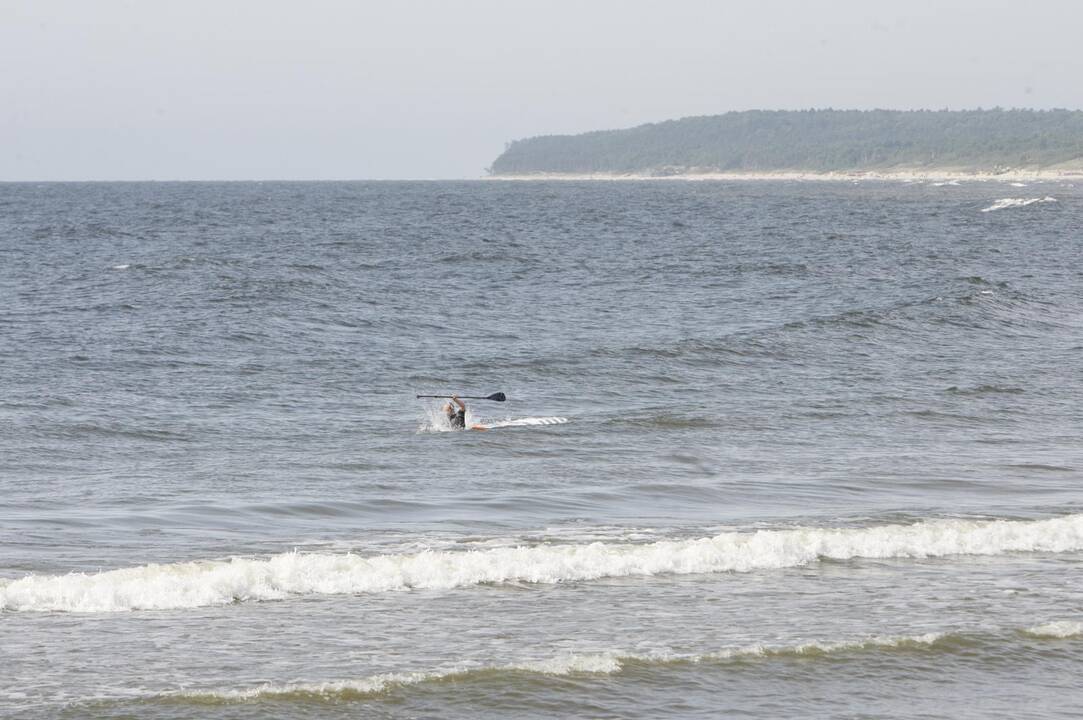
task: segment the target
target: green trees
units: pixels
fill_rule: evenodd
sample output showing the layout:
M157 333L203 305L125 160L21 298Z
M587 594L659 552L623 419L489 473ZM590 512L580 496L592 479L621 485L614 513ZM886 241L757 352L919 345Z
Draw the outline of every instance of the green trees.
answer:
M691 117L620 130L598 131L572 136L542 136L511 142L491 166L493 174L556 173L625 173L670 174L700 171L831 171L948 168L991 170L1006 167L1041 167L1083 159L1083 111L1053 110L994 110L951 111L827 110L734 112L713 116Z

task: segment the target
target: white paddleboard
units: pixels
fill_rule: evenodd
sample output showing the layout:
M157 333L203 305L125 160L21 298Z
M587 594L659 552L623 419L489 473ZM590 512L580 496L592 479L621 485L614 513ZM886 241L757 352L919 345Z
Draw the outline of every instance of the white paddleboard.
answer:
M492 429L510 427L532 427L564 424L569 422L568 418L558 417L529 417L525 418L498 420L476 423L473 426L486 429Z

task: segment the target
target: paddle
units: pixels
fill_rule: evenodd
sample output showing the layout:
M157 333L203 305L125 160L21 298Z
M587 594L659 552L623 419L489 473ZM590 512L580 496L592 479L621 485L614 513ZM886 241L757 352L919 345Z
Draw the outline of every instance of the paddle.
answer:
M501 402L507 401L504 392L498 392L485 397L475 396L459 396L460 399L477 399ZM416 395L417 398L450 398L453 396L425 395Z

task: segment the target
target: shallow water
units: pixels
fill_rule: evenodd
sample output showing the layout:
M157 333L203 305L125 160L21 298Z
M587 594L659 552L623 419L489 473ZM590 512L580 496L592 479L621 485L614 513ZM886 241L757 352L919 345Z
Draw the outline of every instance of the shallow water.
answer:
M731 182L634 182L0 184L0 646L5 647L0 713L22 717L718 717L1073 717L1083 662L1079 567L1083 554L1082 451L1083 270L1079 270L1083 189L1066 185ZM469 422L493 426L489 432L441 432L438 405L414 394L501 392L507 403L469 402Z

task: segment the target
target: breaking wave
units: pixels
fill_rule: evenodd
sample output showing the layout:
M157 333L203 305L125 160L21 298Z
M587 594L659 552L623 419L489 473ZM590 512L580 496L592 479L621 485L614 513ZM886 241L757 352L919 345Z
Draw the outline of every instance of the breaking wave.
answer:
M814 642L788 646L753 645L700 654L683 654L667 652L639 653L613 652L566 654L543 660L494 666L459 667L428 672L386 673L357 679L320 682L272 683L241 689L195 690L164 694L157 697L207 703L223 704L261 700L320 699L328 701L358 699L378 695L397 688L428 682L463 680L484 674L533 674L555 676L565 676L577 674L612 674L620 672L630 664L653 665L673 665L760 658L824 656L836 653L861 651L929 648L952 637L936 633L914 636L876 636L840 642Z
M823 639L795 644L755 644L727 647L711 652L681 652L663 648L637 651L612 650L585 652L566 652L546 658L494 664L472 662L438 667L430 670L387 672L352 678L317 681L265 682L244 687L188 688L124 698L99 698L88 704L143 704L162 703L219 706L265 702L337 703L375 699L422 684L455 683L459 689L462 683L499 681L519 684L531 678L606 675L693 665L714 666L721 670L766 660L813 660L817 658L841 660L847 656L865 663L869 654L902 653L973 654L977 647L992 652L998 648L1014 646L1021 637L1039 641L1077 637L1083 629L1083 623L1061 621L1022 630L1009 629L977 631L957 630L908 635L868 635L839 640Z
M996 201L988 207L982 209L981 212L989 212L1008 208L1023 207L1035 204L1057 203L1056 198L1047 196L1040 198L1004 198Z
M319 682L271 683L240 689L190 690L157 695L157 699L209 704L230 704L263 700L312 700L330 702L371 698L402 688L428 682L463 681L496 675L519 676L526 674L556 676L617 674L633 666L670 666L687 664L727 663L771 659L828 657L846 654L895 651L932 652L972 651L976 645L1002 643L1007 637L963 632L931 633L916 635L871 636L839 641L824 640L792 645L753 645L729 648L709 653L676 653L667 651L639 652L616 651L566 654L543 660L503 665L459 667L426 672L386 673L350 680ZM1079 634L1080 623L1051 623L1023 632L1037 638L1061 638ZM1075 626L1075 631L1066 635L1060 630L1042 631L1042 628Z
M722 533L700 539L666 540L648 543L608 542L501 547L464 551L427 551L411 554L362 555L291 552L260 559L237 557L225 560L154 564L87 574L29 576L14 580L0 580L0 609L5 611L100 612L179 609L254 601L279 600L294 596L373 593L419 589L450 589L510 582L549 584L617 577L739 572L802 566L824 559L840 561L867 558L925 558L958 555L995 555L1017 552L1065 552L1083 549L1083 513L1050 519L1025 521L944 519L864 528L803 528Z
M1057 621L1029 628L1024 631L1028 635L1040 638L1055 638L1059 639L1079 636L1083 634L1083 623L1071 621Z

